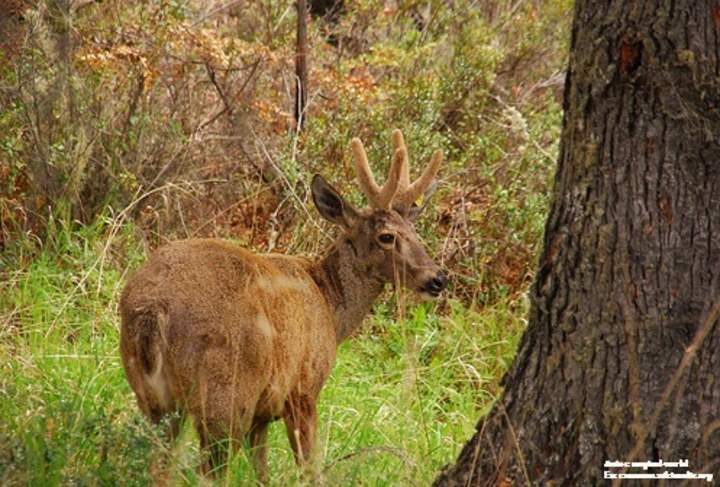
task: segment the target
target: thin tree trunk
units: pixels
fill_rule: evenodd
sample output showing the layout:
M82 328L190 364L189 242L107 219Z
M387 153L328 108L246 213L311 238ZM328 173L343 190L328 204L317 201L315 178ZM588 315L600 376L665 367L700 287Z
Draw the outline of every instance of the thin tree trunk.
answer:
M307 103L308 70L307 65L307 7L306 0L298 0L296 5L297 7L297 32L296 55L295 63L296 67L296 89L295 112L295 118L298 130L301 130L305 121L305 110Z
M689 459L690 471L720 474L720 236L720 3L716 0L648 0L641 2L577 0L564 102L565 114L553 200L545 231L544 247L532 292L529 323L513 364L504 379L505 394L478 424L476 434L463 449L455 465L446 469L435 482L435 486L498 485L601 485L605 460L640 461Z

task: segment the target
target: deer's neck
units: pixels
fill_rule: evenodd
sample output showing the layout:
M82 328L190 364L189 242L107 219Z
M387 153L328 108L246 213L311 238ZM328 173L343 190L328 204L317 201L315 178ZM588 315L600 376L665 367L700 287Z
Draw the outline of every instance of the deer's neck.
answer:
M370 312L373 304L383 290L384 284L370 277L362 262L356 256L356 251L348 240L344 237L340 237L333 245L325 257L316 263L313 270L313 277L324 294L328 303L333 310L336 321L336 339L338 344L360 327L364 319Z

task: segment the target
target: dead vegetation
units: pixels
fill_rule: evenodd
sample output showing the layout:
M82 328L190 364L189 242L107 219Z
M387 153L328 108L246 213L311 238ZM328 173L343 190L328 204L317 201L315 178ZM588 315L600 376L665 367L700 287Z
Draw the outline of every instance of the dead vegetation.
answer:
M9 250L21 240L41 248L53 221L61 219L80 226L127 209L150 248L177 237L227 236L260 251L317 251L325 232L309 203L309 175L317 171L332 179L349 180L353 175L347 149L352 135L382 141L392 127L402 127L413 142L411 150L426 160L432 150L443 148L451 164L439 187L437 209L429 211L423 227L440 229L425 236L452 271L455 296L470 302L484 303L526 289L541 228L558 128L562 33L556 23L566 22L568 2L559 0L546 4L535 1L495 2L394 2L377 0L347 4L332 20L311 17L308 27L309 55L307 127L298 135L293 120L295 16L294 2L79 2L48 0L18 6L21 41L5 51L0 89L4 112L0 119L1 151L0 245ZM379 142L368 148L372 160L386 151L386 145Z

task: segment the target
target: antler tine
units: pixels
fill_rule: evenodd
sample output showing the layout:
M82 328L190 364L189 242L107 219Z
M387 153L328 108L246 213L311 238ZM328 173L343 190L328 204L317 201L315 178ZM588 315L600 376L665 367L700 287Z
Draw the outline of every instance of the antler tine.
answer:
M406 152L404 147L396 149L387 179L382 187L378 186L371 171L365 150L361 141L358 137L351 140L352 151L354 156L358 181L360 187L362 191L366 196L370 205L376 208L383 209L390 208L393 199L398 192L400 182L404 172L407 173L406 164Z
M399 192L400 182L404 171L408 172L403 168L407 166L405 162L406 156L406 152L403 147L395 151L387 179L380 192L378 199L379 207L389 209L394 199Z
M371 206L380 209L388 209L395 203L401 206L409 206L423 194L432 183L438 172L444 156L440 150L436 151L420 177L411 184L409 176L409 166L407 150L402 132L396 128L392 134L392 138L394 150L393 157L386 182L380 188L374 178L361 140L357 138L352 139L351 146L354 157L358 182L362 191L366 196Z
M354 157L356 170L356 175L361 190L365 195L371 205L375 206L379 202L377 201L380 191L380 189L375 181L374 177L370 168L366 153L363 146L362 141L358 138L353 138L351 142L351 146Z
M428 188L432 183L438 172L443 161L443 154L441 150L437 150L433 154L429 163L420 177L407 188L407 190L397 194L396 201L401 204L410 205L420 197Z
M401 148L404 152L404 162L400 176L398 193L402 193L410 186L409 171L409 158L403 135L401 129L394 129L392 135L394 151L395 152Z

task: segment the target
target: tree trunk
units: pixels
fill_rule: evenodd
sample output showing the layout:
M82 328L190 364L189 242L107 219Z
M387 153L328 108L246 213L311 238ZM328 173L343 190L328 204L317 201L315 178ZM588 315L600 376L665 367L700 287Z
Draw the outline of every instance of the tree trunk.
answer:
M455 465L446 469L435 482L435 486L498 485L602 485L605 460L635 461L688 459L690 471L720 474L720 250L720 3L716 0L648 0L641 2L577 0L564 98L565 113L553 200L545 231L544 246L532 291L529 323L514 362L503 380L505 394L478 424L476 434L464 447Z
M296 51L295 68L296 66L296 88L295 111L295 118L298 131L302 129L305 121L305 111L307 103L308 70L307 65L307 5L306 0L297 0L297 28Z

